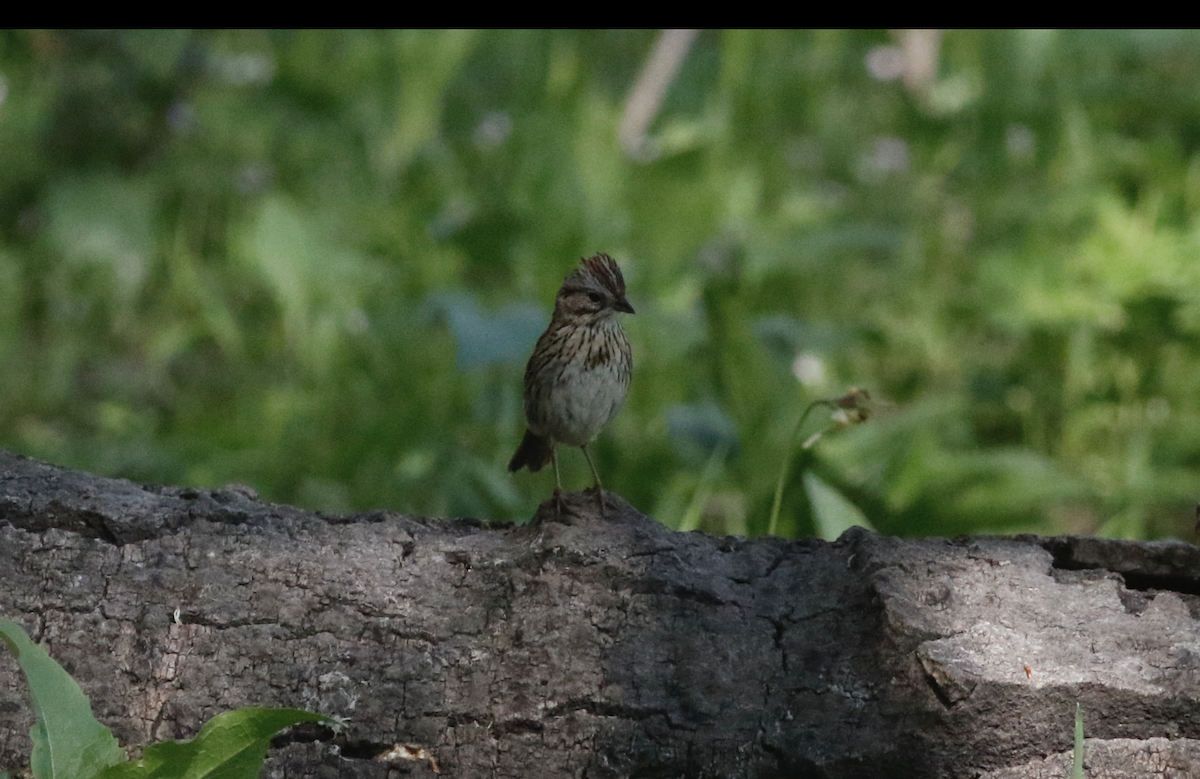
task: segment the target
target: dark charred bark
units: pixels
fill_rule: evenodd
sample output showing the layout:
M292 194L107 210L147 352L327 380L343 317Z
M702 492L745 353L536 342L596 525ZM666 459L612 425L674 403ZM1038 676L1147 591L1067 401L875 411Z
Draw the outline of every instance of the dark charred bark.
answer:
M248 491L145 487L67 470L0 452L0 614L18 622L79 680L98 715L126 745L193 736L205 719L244 705L297 706L351 719L345 734L300 729L280 738L267 766L278 777L432 776L467 777L1020 777L1065 776L1077 700L1085 711L1091 776L1200 776L1200 550L1190 545L1028 537L908 541L852 530L836 542L722 538L668 530L613 496L602 521L593 495L567 495L570 524L554 520L551 503L530 526L432 520L382 512L332 518L256 501ZM27 764L32 713L15 661L0 659L0 772ZM375 759L400 742L416 760Z

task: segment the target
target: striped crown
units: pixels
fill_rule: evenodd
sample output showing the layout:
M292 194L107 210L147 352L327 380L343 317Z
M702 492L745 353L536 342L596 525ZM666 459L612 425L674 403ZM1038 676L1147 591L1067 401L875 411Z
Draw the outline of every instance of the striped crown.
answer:
M626 293L626 284L619 266L610 256L604 253L598 253L581 260L581 267L572 272L564 282L564 286L586 285L590 282L601 286L605 289L617 300L623 300Z

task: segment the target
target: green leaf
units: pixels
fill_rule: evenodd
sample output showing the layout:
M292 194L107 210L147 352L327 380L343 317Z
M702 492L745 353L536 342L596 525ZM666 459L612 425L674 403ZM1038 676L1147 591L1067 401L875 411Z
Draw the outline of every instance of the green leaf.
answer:
M29 684L36 721L30 733L34 746L31 762L32 773L39 779L88 779L101 770L123 759L122 750L110 731L93 717L88 699L74 680L48 654L43 648L32 642L20 626L10 620L0 619L0 636L16 658Z
M333 720L323 715L298 709L249 707L218 715L206 723L194 740L186 742L165 742L147 747L141 760L110 767L96 779L256 779L260 772L271 738L282 729L304 722L321 722L333 724Z
M820 537L825 540L832 541L839 537L844 531L854 526L872 529L871 524L857 507L838 491L810 472L804 472L803 479L811 504L813 516Z

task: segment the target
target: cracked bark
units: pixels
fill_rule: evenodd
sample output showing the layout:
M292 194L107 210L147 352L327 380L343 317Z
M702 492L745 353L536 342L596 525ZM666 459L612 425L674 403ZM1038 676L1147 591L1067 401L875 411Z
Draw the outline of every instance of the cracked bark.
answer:
M243 705L301 706L352 720L346 734L302 728L278 740L264 775L283 777L433 776L432 756L444 777L982 777L989 779L1066 776L1076 700L1083 704L1089 741L1089 776L1200 776L1200 550L1190 545L1031 537L898 540L852 530L836 542L720 538L670 531L616 498L602 521L590 496L567 496L574 524L547 521L525 526L432 520L381 512L334 518L256 501L248 491L146 487L76 472L0 452L0 615L15 619L81 682L99 718L126 744L192 736L210 716ZM0 659L0 772L28 760L29 698L14 661ZM385 763L374 758L399 742L417 759Z

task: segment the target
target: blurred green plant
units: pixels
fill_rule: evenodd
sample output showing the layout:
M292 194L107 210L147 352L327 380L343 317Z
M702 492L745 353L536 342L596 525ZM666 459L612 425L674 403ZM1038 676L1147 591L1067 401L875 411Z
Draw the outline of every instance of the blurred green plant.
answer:
M525 519L548 492L545 478L503 470L521 432L521 370L561 280L580 256L602 249L619 258L630 285L635 368L629 403L592 449L607 484L669 525L724 533L826 534L856 512L883 532L906 534L1027 531L1141 537L1188 534L1200 477L1200 273L1200 93L1200 34L1186 31L712 31L670 39L652 31L284 31L6 32L0 39L0 445L62 464L154 483L250 483L266 497L332 512L381 507L426 514ZM797 460L773 512L779 471L792 455L790 424L811 401L850 385L867 386L892 409ZM638 78L660 43L676 57L666 79ZM567 484L586 484L582 465L567 463Z
M139 759L129 762L111 731L93 717L89 701L75 681L14 622L0 618L0 638L17 660L29 685L36 721L29 734L34 745L29 768L35 779L208 779L254 779L259 775L272 737L282 729L308 721L337 725L330 717L297 709L244 708L220 714L205 724L193 740L186 742L163 742L145 747Z

